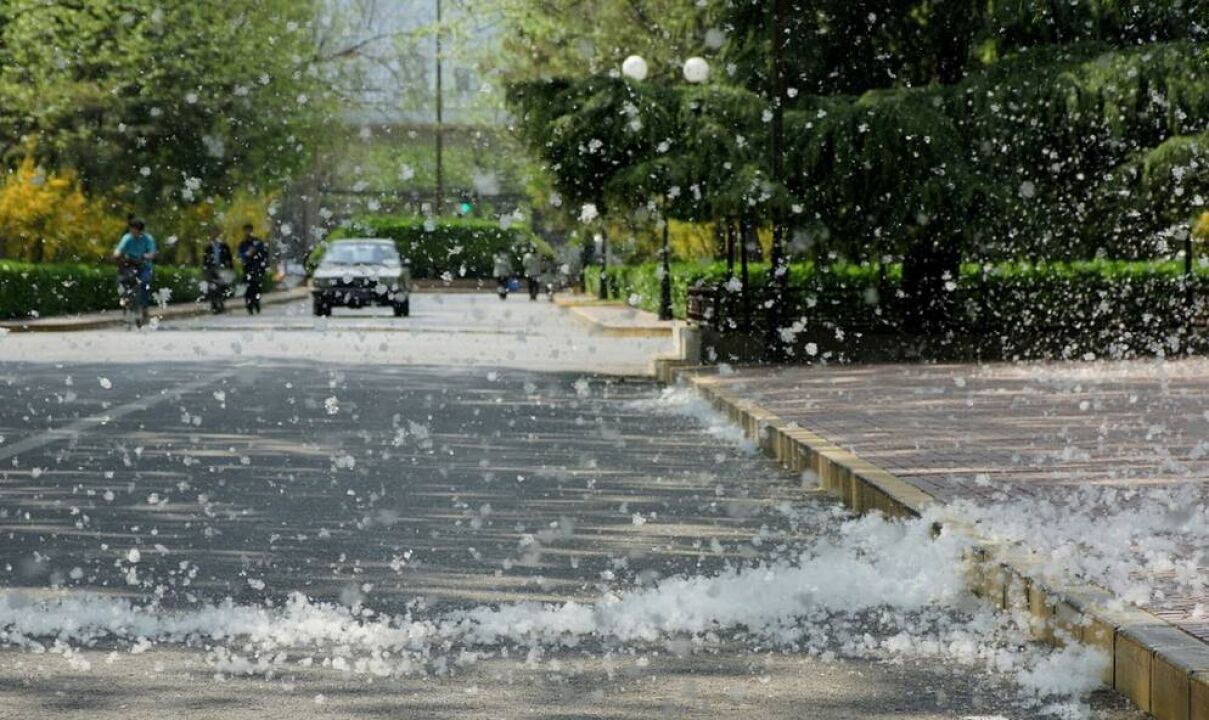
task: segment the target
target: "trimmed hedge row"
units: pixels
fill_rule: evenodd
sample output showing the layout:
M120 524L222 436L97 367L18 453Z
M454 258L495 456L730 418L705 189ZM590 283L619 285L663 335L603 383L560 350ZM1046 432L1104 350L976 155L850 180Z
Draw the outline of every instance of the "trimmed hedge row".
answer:
M118 301L116 268L109 265L77 264L39 264L0 260L0 319L15 319L97 311L118 308ZM155 293L166 292L171 302L192 301L200 297L201 272L194 268L156 265L151 289Z
M806 310L829 309L834 313L851 313L870 322L876 314L881 271L875 266L859 265L834 265L821 272L816 272L813 263L795 263L789 267L789 284L798 303L806 306ZM658 309L660 280L658 264L652 263L639 265L609 267L608 272L608 295L652 312ZM725 262L675 263L671 264L673 314L679 318L685 317L688 289L695 286L722 286L728 281ZM767 284L769 265L765 263L752 263L749 267L749 282L755 295L761 295ZM901 269L897 266L886 266L886 282L897 286L901 279ZM599 287L599 272L588 271L587 276L589 291L596 294ZM737 309L740 285L736 277L730 293ZM753 308L759 303L753 300Z
M1204 298L1209 295L1209 267L1196 267L1188 288L1181 263L1097 261L1045 264L964 265L958 277L948 285L953 313L945 335L964 338L980 350L1004 357L1053 357L1154 355L1188 350L1191 320L1205 312ZM901 266L835 265L820 270L810 263L795 263L789 268L789 322L815 335L890 334L903 333L906 308L901 291ZM764 299L768 276L767 263L749 267L749 317L743 317L738 282L723 290L722 316L717 324L723 332L752 329L765 323ZM659 277L656 264L610 268L607 274L609 295L650 311L658 309ZM727 276L724 263L684 263L672 265L673 312L684 318L688 288L696 285L725 287ZM591 292L598 288L599 273L588 273Z
M553 249L527 226L518 223L505 228L497 222L472 218L445 218L438 220L407 216L374 216L360 219L332 234L331 239L370 237L393 240L402 256L411 262L412 276L416 278L437 278L448 272L453 278L491 278L496 253L506 251L512 256L515 270L520 273L519 259L528 247L536 247L541 254L552 257ZM307 269L310 273L321 259L326 246L320 245L307 257Z

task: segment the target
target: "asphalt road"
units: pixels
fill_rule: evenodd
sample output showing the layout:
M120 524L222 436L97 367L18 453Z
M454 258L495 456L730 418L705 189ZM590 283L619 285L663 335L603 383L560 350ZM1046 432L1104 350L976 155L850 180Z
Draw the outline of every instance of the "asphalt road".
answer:
M777 568L842 532L844 513L735 441L730 432L645 380L628 378L662 342L598 338L554 306L476 296L420 296L406 321L370 310L314 320L303 305L168 324L150 333L106 331L0 340L0 586L0 718L521 717L566 718L736 717L893 718L1044 717L1005 672L910 653L850 652L861 637L930 639L926 624L963 623L980 612L964 601L915 615L876 611L833 621L841 607L791 623L818 627L789 643L737 621L702 633L660 632L638 638L594 615L587 631L559 625L556 639L542 638L543 607L587 607L644 593L663 599L661 621L713 592L666 591L675 578L711 578L740 568ZM463 623L501 607L517 611L486 640ZM1098 695L1083 710L1095 717L1134 718L1114 696ZM287 622L273 619L303 596L306 608ZM197 624L190 632L164 630L165 617ZM89 617L109 632L83 633L75 626ZM151 611L116 621L128 602ZM83 609L53 603L99 597Z

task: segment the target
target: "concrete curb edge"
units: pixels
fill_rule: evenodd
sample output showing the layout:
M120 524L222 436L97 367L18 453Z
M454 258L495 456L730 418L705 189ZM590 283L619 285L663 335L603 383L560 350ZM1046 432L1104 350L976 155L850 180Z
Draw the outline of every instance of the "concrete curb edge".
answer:
M1044 577L1022 550L998 546L979 537L974 528L956 517L943 520L946 529L964 533L972 543L966 582L974 593L1002 609L1019 609L1031 614L1035 639L1059 648L1070 639L1103 649L1111 661L1101 679L1158 720L1209 720L1209 647L1156 615L1136 608L1122 606L1109 592L1095 586ZM853 453L721 387L715 374L699 374L680 361L662 358L655 363L657 379L669 384L679 382L689 385L740 426L766 454L794 472L814 472L822 487L857 512L879 511L893 517L917 517L937 500L923 491Z
M67 320L59 322L53 317L43 319L51 322L20 320L0 321L0 328L15 333L75 332L122 325L125 321L122 316L115 313L113 317L82 317L76 321ZM174 304L162 309L157 317L154 310L151 316L159 318L161 322L209 314L209 308L200 302ZM264 294L261 299L262 304L271 305L289 302L309 297L309 288L299 287Z
M580 309L584 307L600 306L599 302L587 305L571 304L560 304L561 308L568 311L575 319L592 327L597 334L614 337L651 337L655 338L672 337L675 328L671 325L655 327L647 326L616 325L605 322Z

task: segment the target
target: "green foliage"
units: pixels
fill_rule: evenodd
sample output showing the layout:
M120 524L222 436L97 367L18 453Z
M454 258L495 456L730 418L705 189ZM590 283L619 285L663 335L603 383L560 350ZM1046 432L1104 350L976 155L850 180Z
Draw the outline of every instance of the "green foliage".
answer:
M553 252L548 243L536 236L528 226L515 223L504 229L499 222L471 218L434 220L418 217L371 216L359 220L333 234L332 239L369 237L394 240L403 258L410 260L413 278L436 278L446 276L453 278L491 278L495 255L501 251L511 253L514 267L519 272L519 259L528 247L536 247L541 254L552 257ZM307 258L308 270L312 270L322 258L325 247L321 244Z
M791 219L798 253L865 261L886 258L912 266L910 294L932 287L964 257L988 260L1170 257L1172 232L1203 212L1209 192L1204 140L1209 128L1209 52L1204 43L1209 0L1136 4L1121 0L1026 0L1022 2L786 0L786 127L786 186L772 182L768 161L770 4L716 1L697 12L698 26L722 32L727 41L711 59L715 75L708 85L691 88L671 74L637 83L581 69L511 87L510 100L527 143L542 156L565 200L628 214L662 197L656 211L690 222L746 215L766 226L776 209Z
M0 318L11 319L89 312L118 308L117 275L113 265L30 263L0 260ZM157 265L153 272L152 293L167 292L171 302L194 301L200 294L201 273L199 269Z
M624 207L646 199L654 192L667 192L666 174L642 163L653 163L666 152L660 150L660 144L678 136L672 90L657 86L649 86L611 77L595 77L576 83L539 81L511 87L508 101L525 119L519 126L526 141L555 171L556 187L565 201L575 205L594 203L602 213L614 198Z
M486 5L503 20L503 50L506 61L498 64L503 81L508 84L549 79L553 77L582 77L602 74L619 67L626 56L636 54L647 59L653 79L677 78L684 58L704 52L704 29L721 19L720 9L680 0L554 0L490 0Z
M1184 348L1191 315L1201 310L1200 300L1188 306L1182 262L1089 261L1062 263L964 264L949 290L959 311L948 328L949 335L969 338L989 354L1011 358L1113 356L1172 353ZM877 333L897 334L904 331L904 305L896 298L902 283L902 266L839 263L822 268L807 262L790 265L791 322L813 337ZM724 330L755 332L764 324L763 302L768 278L768 264L754 264L749 267L750 323L744 319L739 285L726 290L727 272L724 262L672 264L673 311L684 318L689 287L724 287L721 325ZM609 296L646 310L656 312L659 300L659 266L652 264L613 267L608 270ZM1193 286L1198 295L1209 293L1209 264L1194 267ZM589 274L589 292L596 292L598 278Z
M1099 255L1122 258L1145 258L1168 254L1159 234L1173 225L1187 225L1209 190L1209 180L1198 152L1199 136L1209 128L1209 53L1196 44L1178 42L1117 49L1089 46L1044 49L1021 54L956 87L947 96L948 111L961 128L967 161L973 166L988 201L984 231L994 240L989 257L1087 258Z
M75 168L88 188L143 208L192 204L214 195L225 196L240 184L273 185L299 165L331 107L331 86L325 77L317 38L320 0L239 0L202 4L185 0L93 0L80 3L7 0L0 5L0 145L0 160L10 160L28 136L37 140L38 159L53 167Z
M802 310L817 314L824 308L836 308L836 313L846 314L850 322L860 313L862 322L870 322L877 311L876 293L883 281L881 269L877 265L837 263L819 272L813 262L792 263L789 268L789 284ZM608 271L609 296L654 313L658 308L660 284L658 263L647 263L639 265L610 267ZM728 280L726 264L722 262L672 263L672 294L674 315L683 319L686 312L688 290L693 287L724 287ZM762 313L758 307L768 286L769 263L750 263L748 280L753 299L751 303L753 317ZM734 285L726 289L728 314L731 320L737 321L740 307L739 268L736 264ZM895 286L901 281L901 267L887 265L885 281ZM589 273L589 294L597 291L599 281L598 274Z

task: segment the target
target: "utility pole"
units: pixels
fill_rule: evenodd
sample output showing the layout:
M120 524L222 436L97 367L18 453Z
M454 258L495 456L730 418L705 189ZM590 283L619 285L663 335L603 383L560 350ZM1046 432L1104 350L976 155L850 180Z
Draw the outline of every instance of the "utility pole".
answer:
M783 24L786 15L785 8L786 0L771 0L771 42L770 99L772 103L772 115L770 131L770 173L773 184L779 187L784 185L783 155L784 151L784 56L785 34ZM767 348L771 360L778 361L785 358L785 350L780 330L784 318L788 273L787 260L785 252L785 231L784 216L778 197L772 207L772 239L769 286L772 291L772 296L768 316L768 337Z
M435 64L436 77L435 82L436 119L435 128L435 182L434 215L439 217L442 213L444 190L443 165L443 84L442 61L442 0L435 0L436 5Z

